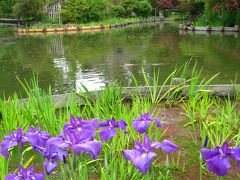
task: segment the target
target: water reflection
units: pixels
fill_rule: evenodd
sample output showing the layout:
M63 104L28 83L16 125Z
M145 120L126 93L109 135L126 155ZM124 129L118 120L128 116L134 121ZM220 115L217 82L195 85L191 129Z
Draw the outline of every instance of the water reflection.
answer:
M64 58L64 52L63 39L63 35L59 34L61 35L55 36L54 35L51 39L50 37L50 42L48 47L47 50L48 48L48 53L54 56L55 57L60 57Z
M105 81L116 80L123 86L129 86L133 85L132 74L139 80L140 84L144 85L142 73L142 67L144 67L148 77L152 80L154 69L160 71L160 80L164 80L171 72L176 65L182 65L191 58L195 61L198 61L198 68L204 66L203 72L204 76L211 76L221 71L221 75L215 80L215 83L228 83L235 78L235 74L240 71L240 43L239 38L236 34L230 35L219 34L217 35L209 35L193 33L179 32L176 24L171 23L162 24L136 26L108 31L71 34L30 36L3 35L1 32L0 41L0 95L4 91L7 96L15 91L22 93L20 85L16 80L16 76L29 82L33 74L38 74L40 87L47 90L49 85L51 85L54 93L62 93L77 89L83 84L91 90L103 88Z

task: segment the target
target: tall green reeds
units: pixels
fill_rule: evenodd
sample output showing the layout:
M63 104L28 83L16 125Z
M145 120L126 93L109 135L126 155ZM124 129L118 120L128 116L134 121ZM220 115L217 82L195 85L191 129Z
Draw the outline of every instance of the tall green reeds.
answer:
M136 93L128 92L121 87L116 83L106 86L104 90L93 92L89 92L87 88L83 86L84 91L77 93L73 91L67 97L64 108L59 108L59 105L54 102L51 87L48 91L44 91L39 88L37 77L29 83L20 81L27 95L27 101L20 100L16 94L13 98L0 100L1 125L0 137L2 141L4 134L9 134L9 131L22 127L26 130L29 125L36 126L38 123L42 129L50 132L54 136L60 133L63 127L64 123L69 122L70 114L86 119L99 118L100 122L114 117L117 120L124 119L128 125L128 135L127 136L121 131L117 131L117 136L108 143L104 143L102 153L97 160L93 160L87 155L79 159L69 158L68 162L69 166L63 164L58 168L59 173L63 179L69 179L71 173L73 175L72 180L80 174L86 179L97 176L103 179L153 179L157 177L161 179L171 179L172 171L178 169L180 154L178 160L166 161L163 165L160 159L156 159L153 163L154 165L149 174L143 177L134 166L123 158L122 154L122 150L127 149L131 149L135 140L143 140L132 127L132 120L139 117L139 113L149 112L155 116L158 116L160 111L160 102L167 107L174 105L182 105L188 120L185 126L190 126L195 142L200 149L206 136L210 137L208 147L213 147L216 145L220 145L225 141L229 141L233 144L240 145L240 134L238 130L240 117L237 109L240 98L240 93L237 93L234 99L229 98L221 99L216 97L212 97L210 92L206 87L216 76L205 79L201 79L202 75L197 69L197 64L193 65L191 72L189 72L191 64L190 62L179 68L175 68L172 73L168 76L164 82L160 82L161 73L156 70L153 79L149 80L144 69L142 71L145 82L144 86L140 86L136 78L132 76L135 83ZM1 180L7 174L9 169L12 173L16 167L12 163L15 157L11 156L8 162L0 156L0 172ZM160 140L165 133L165 130L156 128L152 126L148 133L151 139ZM31 161L40 161L37 157L30 155ZM131 99L124 99L123 92L128 94ZM204 171L204 167L201 163L202 170ZM25 163L28 163L27 158Z

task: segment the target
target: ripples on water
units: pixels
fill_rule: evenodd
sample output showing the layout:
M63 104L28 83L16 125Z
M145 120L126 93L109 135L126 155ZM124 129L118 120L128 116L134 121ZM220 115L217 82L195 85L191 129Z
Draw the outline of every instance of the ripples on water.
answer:
M203 67L203 74L209 76L213 75L221 71L221 73L214 83L229 83L234 79L236 74L240 71L240 42L238 33L226 34L217 33L212 35L187 33L179 31L176 23L164 23L166 24L143 25L101 32L97 32L57 35L19 36L6 32L0 31L0 93L4 91L6 95L10 95L15 91L22 93L20 85L16 80L16 76L23 80L30 81L34 74L38 74L40 87L47 90L49 85L51 85L54 93L64 93L76 88L78 91L83 83L89 90L99 89L105 86L105 81L116 80L123 86L129 86L133 85L132 78L132 74L137 77L140 83L144 84L140 68L144 67L148 77L152 79L154 69L160 70L161 81L169 75L176 65L180 66L192 58L193 62L198 60L198 68Z

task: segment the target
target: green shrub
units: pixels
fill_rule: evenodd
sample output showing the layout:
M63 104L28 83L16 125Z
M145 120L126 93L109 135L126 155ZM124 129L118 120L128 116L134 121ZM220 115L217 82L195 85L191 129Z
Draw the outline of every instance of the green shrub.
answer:
M236 24L239 25L240 25L240 10L238 10L236 16Z
M191 16L189 17L198 17L202 15L204 11L204 9L205 3L202 1L199 1L195 2L191 2L183 3L179 4L176 8L180 10L183 13L187 13Z
M137 0L122 0L121 3L121 4L125 9L128 17L129 16L133 16L135 15L135 11L137 7L139 1Z
M63 22L75 22L84 23L93 21L97 21L101 20L107 16L108 4L107 0L68 0L65 6L63 6L63 8L61 12Z
M20 18L26 21L39 21L43 15L43 1L41 0L18 0L14 6L13 9L13 13L15 17Z
M114 6L112 10L114 16L117 17L125 17L126 15L126 10L123 6L117 5L118 6Z
M136 13L138 16L146 17L149 17L151 15L152 11L152 7L150 3L146 1L141 1L137 4Z
M16 0L0 0L0 17L11 18L13 17L13 7L16 2Z
M192 4L192 8L190 10L190 12L189 12L192 17L195 17L200 15L203 14L205 5L204 1L200 1L198 2L193 2Z

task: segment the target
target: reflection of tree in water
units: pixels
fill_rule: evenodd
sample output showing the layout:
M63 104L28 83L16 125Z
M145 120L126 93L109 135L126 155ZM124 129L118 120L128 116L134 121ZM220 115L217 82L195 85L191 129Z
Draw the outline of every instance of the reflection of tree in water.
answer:
M240 43L237 39L232 36L226 36L212 35L208 36L204 35L188 35L181 41L180 46L181 52L186 56L198 56L198 65L204 67L202 73L211 75L216 74L220 72L220 76L214 81L217 83L221 83L224 81L230 83L230 79L235 79L235 73L239 73L240 65Z

